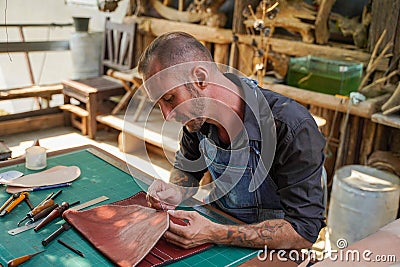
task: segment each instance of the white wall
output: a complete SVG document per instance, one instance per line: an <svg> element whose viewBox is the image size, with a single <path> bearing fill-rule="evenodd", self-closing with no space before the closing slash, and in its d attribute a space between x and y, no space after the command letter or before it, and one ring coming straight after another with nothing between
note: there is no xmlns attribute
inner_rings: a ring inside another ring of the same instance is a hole
<svg viewBox="0 0 400 267"><path fill-rule="evenodd" d="M72 23L74 16L90 17L89 31L95 32L99 31L103 31L104 23L106 16L110 16L112 21L121 22L126 12L129 0L124 0L120 1L117 10L111 13L100 12L95 6L69 5L65 4L64 0L0 0L0 23L4 25L5 19L10 24L49 23ZM36 84L46 84L57 83L64 79L71 77L72 71L71 55L69 51L52 51L47 53L39 52L30 53L30 58L34 77ZM0 90L31 85L27 64L23 53L14 53L8 54L0 54ZM68 40L74 31L74 27L54 28L28 28L24 30L25 40L30 41ZM0 42L13 41L21 41L18 29L13 27L0 27ZM4 109L12 113L29 110L30 106L24 102L17 106L13 105L13 110L10 110L10 105L9 101L0 101L0 109ZM96 0L91 0L95 3Z"/></svg>

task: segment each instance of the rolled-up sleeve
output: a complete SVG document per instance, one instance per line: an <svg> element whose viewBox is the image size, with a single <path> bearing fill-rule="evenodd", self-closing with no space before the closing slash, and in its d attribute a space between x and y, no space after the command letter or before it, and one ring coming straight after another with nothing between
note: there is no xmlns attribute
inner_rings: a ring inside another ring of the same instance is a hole
<svg viewBox="0 0 400 267"><path fill-rule="evenodd" d="M276 174L274 179L277 184L282 206L285 213L285 218L293 227L297 233L312 243L316 241L320 230L325 226L324 217L323 193L321 181L324 159L323 149L325 145L325 139L319 131L312 118L306 118L294 128L290 129L286 129L281 143L277 145L275 164L273 171Z"/></svg>

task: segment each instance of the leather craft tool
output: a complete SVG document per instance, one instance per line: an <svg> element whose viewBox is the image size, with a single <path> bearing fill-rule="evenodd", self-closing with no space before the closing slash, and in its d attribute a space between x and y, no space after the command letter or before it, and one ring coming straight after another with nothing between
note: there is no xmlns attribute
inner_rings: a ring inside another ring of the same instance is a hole
<svg viewBox="0 0 400 267"><path fill-rule="evenodd" d="M83 253L77 249L75 248L74 248L68 244L63 241L59 239L56 241L61 244L75 253L81 256L81 257L85 257Z"/></svg>
<svg viewBox="0 0 400 267"><path fill-rule="evenodd" d="M41 223L34 228L35 233L52 221L57 218L61 216L63 212L69 208L69 207L80 203L80 201L73 202L75 203L70 204L67 202L63 202L60 206L56 208L48 215L45 218Z"/></svg>
<svg viewBox="0 0 400 267"><path fill-rule="evenodd" d="M19 226L21 223L27 219L32 218L36 215L38 214L45 209L54 205L54 200L58 195L62 193L62 190L59 190L56 194L52 193L49 195L40 203L32 210L20 221L19 221L17 225Z"/></svg>
<svg viewBox="0 0 400 267"><path fill-rule="evenodd" d="M1 213L0 212L0 217L5 215L11 212L17 205L23 201L24 201L27 203L31 210L34 208L32 204L29 199L29 193L27 192L20 192L22 193L13 194L3 205L0 209Z"/></svg>
<svg viewBox="0 0 400 267"><path fill-rule="evenodd" d="M14 259L7 262L8 266L9 267L13 267L18 266L23 263L27 261L36 255L45 251L46 250L44 250L31 254L22 256Z"/></svg>
<svg viewBox="0 0 400 267"><path fill-rule="evenodd" d="M55 204L51 206L44 209L32 217L28 219L30 220L24 225L28 225L31 224L40 220L40 221L47 216L55 209L60 206L57 204Z"/></svg>
<svg viewBox="0 0 400 267"><path fill-rule="evenodd" d="M69 209L79 210L83 209L109 199L109 198L105 196L101 196L101 197L96 198L79 205L78 205ZM12 229L8 231L8 234L12 235L16 235L20 233L24 232L37 226L42 220L40 220L27 225Z"/></svg>
<svg viewBox="0 0 400 267"><path fill-rule="evenodd" d="M68 223L64 223L54 232L42 241L42 245L45 246L46 246L52 241L65 231L69 230L71 227Z"/></svg>

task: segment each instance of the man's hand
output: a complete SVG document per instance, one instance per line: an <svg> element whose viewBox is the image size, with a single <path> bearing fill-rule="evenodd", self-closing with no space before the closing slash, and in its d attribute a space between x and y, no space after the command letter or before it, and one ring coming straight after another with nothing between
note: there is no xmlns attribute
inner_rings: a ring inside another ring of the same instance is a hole
<svg viewBox="0 0 400 267"><path fill-rule="evenodd" d="M166 183L161 180L155 180L150 186L147 193L146 197L149 207L162 210L166 210L175 209L177 205L181 204L182 198L182 194L176 185Z"/></svg>
<svg viewBox="0 0 400 267"><path fill-rule="evenodd" d="M187 225L185 226L173 223L170 219L170 226L168 230L164 235L164 238L169 242L176 245L186 249L198 246L207 243L213 243L213 231L218 227L215 227L219 225L211 221L194 211L172 210L168 212L171 216L187 221Z"/></svg>

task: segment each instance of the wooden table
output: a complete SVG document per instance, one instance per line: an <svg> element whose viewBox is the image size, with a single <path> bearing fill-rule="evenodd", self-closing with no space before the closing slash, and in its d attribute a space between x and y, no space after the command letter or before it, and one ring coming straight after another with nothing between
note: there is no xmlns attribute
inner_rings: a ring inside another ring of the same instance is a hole
<svg viewBox="0 0 400 267"><path fill-rule="evenodd" d="M135 167L127 165L124 161L94 146L85 146L48 153L48 168L60 165L70 166L75 165L81 169L81 176L73 182L72 186L64 188L62 193L57 199L57 203L63 201L72 202L78 200L85 202L103 195L110 199L96 205L100 205L116 201L132 195L141 190L147 190L148 184L152 182L152 178ZM46 247L41 246L41 241L58 228L63 221L55 221L36 233L32 230L27 231L14 236L9 235L6 231L15 228L17 223L29 210L26 204L22 203L5 216L0 218L0 264L6 265L7 260L46 249L46 251L26 262L31 266L112 266L111 262L79 235L76 231L72 229L62 234L60 238L80 250L85 254L85 259L66 249L58 243L53 241ZM262 262L257 259L258 250L225 246L214 246L207 250L174 263L178 266L192 266L196 263L202 262L208 266L225 266L229 264L237 265L248 262L247 266L261 265L265 266L266 262ZM26 174L36 172L25 169L24 158L0 162L0 172L11 170L18 170ZM31 192L30 197L31 202L36 205L53 190L46 190ZM5 191L5 187L0 187L0 202L4 203L9 196ZM231 220L232 218L212 208L207 208L211 213L216 212ZM294 266L292 261L282 262L285 266ZM269 266L275 266L274 262Z"/></svg>

